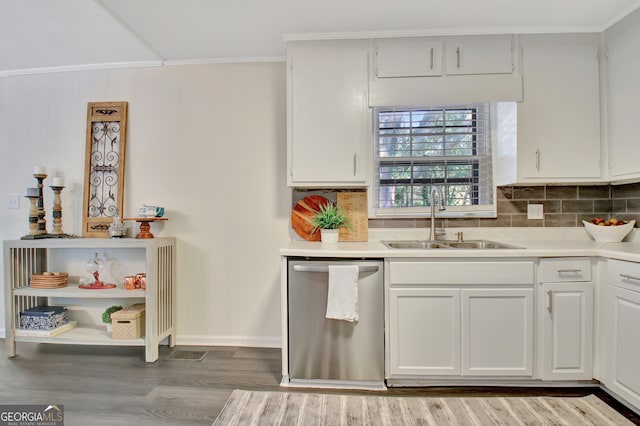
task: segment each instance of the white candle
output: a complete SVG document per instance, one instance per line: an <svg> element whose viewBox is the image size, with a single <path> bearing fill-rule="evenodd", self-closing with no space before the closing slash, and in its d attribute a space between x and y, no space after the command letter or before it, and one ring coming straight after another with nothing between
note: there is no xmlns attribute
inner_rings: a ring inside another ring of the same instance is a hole
<svg viewBox="0 0 640 426"><path fill-rule="evenodd" d="M37 188L27 188L27 196L30 197L38 197L39 193L39 189Z"/></svg>
<svg viewBox="0 0 640 426"><path fill-rule="evenodd" d="M46 174L46 167L44 166L35 166L34 169L34 174Z"/></svg>
<svg viewBox="0 0 640 426"><path fill-rule="evenodd" d="M64 185L64 179L60 177L54 177L52 186L57 187L63 187Z"/></svg>

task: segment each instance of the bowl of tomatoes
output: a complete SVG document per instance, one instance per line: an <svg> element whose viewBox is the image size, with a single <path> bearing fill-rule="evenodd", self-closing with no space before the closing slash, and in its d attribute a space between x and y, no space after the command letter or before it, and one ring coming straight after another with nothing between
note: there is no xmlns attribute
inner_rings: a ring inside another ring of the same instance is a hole
<svg viewBox="0 0 640 426"><path fill-rule="evenodd" d="M621 242L629 233L635 225L635 220L619 220L615 218L605 219L598 217L588 221L582 221L586 230L595 241L604 242Z"/></svg>

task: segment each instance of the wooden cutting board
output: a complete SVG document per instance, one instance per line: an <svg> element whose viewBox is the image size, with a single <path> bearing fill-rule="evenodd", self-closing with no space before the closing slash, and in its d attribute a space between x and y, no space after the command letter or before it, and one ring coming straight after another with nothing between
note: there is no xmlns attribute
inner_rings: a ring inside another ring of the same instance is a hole
<svg viewBox="0 0 640 426"><path fill-rule="evenodd" d="M338 208L342 209L346 212L352 226L351 229L344 228L340 228L339 235L339 241L368 241L368 216L367 193L364 191L360 192L337 192L337 204Z"/></svg>
<svg viewBox="0 0 640 426"><path fill-rule="evenodd" d="M310 221L313 216L318 212L320 206L330 203L328 199L322 196L314 195L303 197L293 208L291 217L292 227L297 234L304 239L310 241L321 241L321 234L319 230L313 234L312 232L313 226Z"/></svg>

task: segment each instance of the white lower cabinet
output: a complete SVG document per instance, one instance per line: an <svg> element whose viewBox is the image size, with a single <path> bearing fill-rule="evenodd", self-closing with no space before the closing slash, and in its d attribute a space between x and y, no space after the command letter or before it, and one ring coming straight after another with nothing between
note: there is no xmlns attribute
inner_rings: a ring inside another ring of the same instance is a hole
<svg viewBox="0 0 640 426"><path fill-rule="evenodd" d="M541 327L540 345L541 375L542 380L591 380L593 376L593 321L594 313L593 288L590 258L560 258L556 259L541 259L540 264L540 287L538 309L539 323Z"/></svg>
<svg viewBox="0 0 640 426"><path fill-rule="evenodd" d="M540 313L543 319L543 335L542 380L590 380L593 376L592 362L593 340L593 292L592 283L543 283L542 287L544 295L541 305Z"/></svg>
<svg viewBox="0 0 640 426"><path fill-rule="evenodd" d="M629 262L608 260L607 318L605 320L606 334L610 337L606 346L608 350L607 371L605 382L606 387L610 389L636 408L640 408L640 268L640 264Z"/></svg>
<svg viewBox="0 0 640 426"><path fill-rule="evenodd" d="M390 350L391 374L412 375L459 375L461 371L460 360L460 323L460 289L424 288L391 288L389 302L391 334Z"/></svg>
<svg viewBox="0 0 640 426"><path fill-rule="evenodd" d="M417 378L431 376L488 376L531 377L533 373L533 332L534 328L533 301L533 260L496 261L481 260L422 261L402 260L389 262L389 288L388 347L389 363L388 376L399 378Z"/></svg>
<svg viewBox="0 0 640 426"><path fill-rule="evenodd" d="M461 289L462 315L462 374L470 376L531 376L533 372L533 288L495 288L491 289Z"/></svg>

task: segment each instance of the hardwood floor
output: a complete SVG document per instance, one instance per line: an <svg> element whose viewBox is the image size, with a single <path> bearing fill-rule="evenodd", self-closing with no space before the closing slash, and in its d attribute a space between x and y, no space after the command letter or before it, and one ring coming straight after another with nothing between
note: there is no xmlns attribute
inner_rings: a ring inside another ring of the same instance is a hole
<svg viewBox="0 0 640 426"><path fill-rule="evenodd" d="M0 404L64 404L66 426L82 425L211 425L234 389L284 391L279 387L281 364L280 349L221 347L160 347L160 360L152 364L144 363L144 348L110 347L33 344L20 343L17 347L17 356L12 359L1 356L0 361ZM447 396L508 395L581 395L595 393L635 423L640 425L640 417L614 401L602 391L582 388L558 389L536 388L483 388L397 388L388 390L384 395ZM176 350L200 350L209 352L202 361L170 359L170 355ZM344 391L322 391L313 389L309 392L347 393ZM4 340L0 340L0 349L4 356ZM351 391L350 393L368 393L361 391Z"/></svg>

